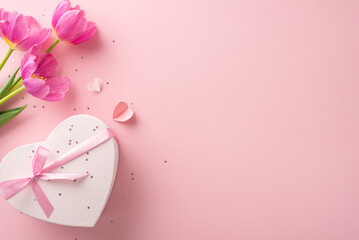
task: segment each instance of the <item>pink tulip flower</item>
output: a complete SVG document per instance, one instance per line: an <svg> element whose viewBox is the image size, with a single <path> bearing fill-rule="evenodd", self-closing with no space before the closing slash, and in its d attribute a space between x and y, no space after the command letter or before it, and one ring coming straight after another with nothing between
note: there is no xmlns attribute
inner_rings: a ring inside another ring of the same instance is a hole
<svg viewBox="0 0 359 240"><path fill-rule="evenodd" d="M36 97L48 101L57 101L65 99L65 93L69 90L70 86L70 79L66 77L55 76L56 73L57 63L56 59L49 53L40 53L40 47L37 45L29 49L24 56L21 62L21 76L23 80L23 84L27 92Z"/></svg>
<svg viewBox="0 0 359 240"><path fill-rule="evenodd" d="M6 11L2 8L0 8L0 21L3 20L7 19L8 17L8 12Z"/></svg>
<svg viewBox="0 0 359 240"><path fill-rule="evenodd" d="M12 50L18 49L16 50L26 51L34 45L36 44L41 45L47 40L51 33L51 28L41 28L40 26L34 18L30 16L23 16L22 14L15 12L8 12L0 8L0 37L4 39L9 45Z"/></svg>
<svg viewBox="0 0 359 240"><path fill-rule="evenodd" d="M58 39L65 42L75 45L82 43L86 41L92 37L96 33L96 29L95 22L87 21L84 10L83 12L77 4L73 9L71 6L71 2L68 0L61 0L54 12L52 20L52 27L55 34Z"/></svg>

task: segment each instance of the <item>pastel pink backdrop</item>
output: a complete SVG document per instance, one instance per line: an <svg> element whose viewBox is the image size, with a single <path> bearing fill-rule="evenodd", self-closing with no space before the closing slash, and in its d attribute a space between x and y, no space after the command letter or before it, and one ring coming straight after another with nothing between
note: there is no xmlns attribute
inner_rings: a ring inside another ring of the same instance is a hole
<svg viewBox="0 0 359 240"><path fill-rule="evenodd" d="M61 44L53 51L59 62L59 72L73 79L71 91L64 102L47 103L25 94L6 106L17 106L28 103L28 107L20 116L0 130L0 159L12 149L24 144L45 139L49 132L61 121L74 114L85 113L99 117L113 128L120 141L120 163L116 183L107 207L97 225L90 229L59 226L40 221L19 213L0 199L0 227L1 239L87 240L104 239L149 240L217 239L236 240L354 240L359 238L359 107L359 66L359 2L354 0L289 1L285 0L260 1L244 0L155 0L151 1L95 0L75 0L98 25L98 34L90 41L77 47ZM0 1L2 7L33 15L45 26L50 26L51 13L59 1L29 0ZM122 100L127 102L136 113L136 118L130 124L112 122L112 110ZM19 64L22 55L18 53L12 56L0 75L2 83ZM104 81L103 93L97 94L88 92L86 86L96 76ZM1 57L7 51L7 44L0 42Z"/></svg>

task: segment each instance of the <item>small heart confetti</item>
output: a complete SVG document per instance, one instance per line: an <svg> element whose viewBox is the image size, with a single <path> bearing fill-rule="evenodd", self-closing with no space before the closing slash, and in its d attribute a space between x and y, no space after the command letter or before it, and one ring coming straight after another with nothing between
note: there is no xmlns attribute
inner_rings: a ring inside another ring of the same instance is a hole
<svg viewBox="0 0 359 240"><path fill-rule="evenodd" d="M132 118L134 114L133 110L128 108L128 107L127 103L123 102L119 102L121 103L118 103L114 110L113 115L113 120L115 121L122 122L126 122Z"/></svg>
<svg viewBox="0 0 359 240"><path fill-rule="evenodd" d="M99 78L94 78L92 82L88 83L87 87L90 92L96 92L100 93L102 89L102 80Z"/></svg>

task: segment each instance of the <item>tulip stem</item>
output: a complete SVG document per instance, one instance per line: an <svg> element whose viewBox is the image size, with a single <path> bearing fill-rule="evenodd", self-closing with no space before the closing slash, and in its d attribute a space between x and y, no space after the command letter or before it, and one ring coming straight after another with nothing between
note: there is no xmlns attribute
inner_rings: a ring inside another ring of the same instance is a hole
<svg viewBox="0 0 359 240"><path fill-rule="evenodd" d="M48 49L46 52L46 53L50 53L55 47L59 42L59 39L56 38L54 42L52 44Z"/></svg>
<svg viewBox="0 0 359 240"><path fill-rule="evenodd" d="M14 83L12 87L9 91L8 94L12 93L14 91L22 85L22 79L20 75Z"/></svg>
<svg viewBox="0 0 359 240"><path fill-rule="evenodd" d="M8 100L19 93L25 89L25 86L21 86L21 87L9 94L0 100L0 105L1 105Z"/></svg>
<svg viewBox="0 0 359 240"><path fill-rule="evenodd" d="M3 67L13 51L14 50L10 47L8 51L3 59L0 64L0 71L1 71Z"/></svg>

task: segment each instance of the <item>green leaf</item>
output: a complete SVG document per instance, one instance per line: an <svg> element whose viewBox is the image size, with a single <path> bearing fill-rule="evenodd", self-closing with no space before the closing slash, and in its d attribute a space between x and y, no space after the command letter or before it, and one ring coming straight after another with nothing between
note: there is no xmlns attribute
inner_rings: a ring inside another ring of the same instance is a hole
<svg viewBox="0 0 359 240"><path fill-rule="evenodd" d="M27 106L28 105L24 105L24 106L16 108L10 109L0 112L0 127L2 126L11 120L24 110Z"/></svg>
<svg viewBox="0 0 359 240"><path fill-rule="evenodd" d="M6 96L9 91L13 85L14 80L20 68L19 67L16 71L6 83L0 91L0 99L1 99Z"/></svg>

